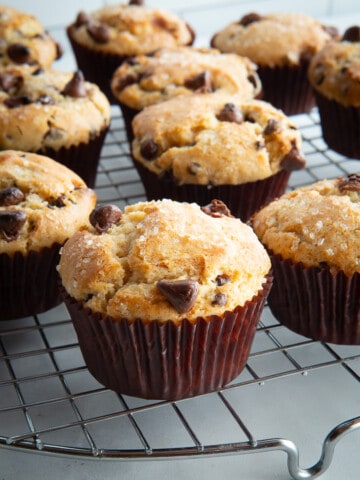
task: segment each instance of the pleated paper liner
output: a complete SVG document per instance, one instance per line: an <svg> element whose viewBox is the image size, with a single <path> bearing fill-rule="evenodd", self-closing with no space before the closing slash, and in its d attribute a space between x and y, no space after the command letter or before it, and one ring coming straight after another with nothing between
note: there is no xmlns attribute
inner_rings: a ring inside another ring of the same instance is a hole
<svg viewBox="0 0 360 480"><path fill-rule="evenodd" d="M333 100L329 100L318 92L314 91L320 117L320 123L323 137L328 146L335 151L341 154L354 159L360 159L360 107L344 106Z"/></svg>
<svg viewBox="0 0 360 480"><path fill-rule="evenodd" d="M259 319L272 282L272 278L269 274L262 290L242 307L238 306L232 311L226 311L222 316L200 317L193 320L185 318L177 323L170 321L144 321L140 318L130 323L127 319L116 320L91 311L75 301L64 292L64 298L75 328L85 362L90 372L101 384L119 393L151 399L175 400L215 391L228 383L240 374L247 361Z"/></svg>
<svg viewBox="0 0 360 480"><path fill-rule="evenodd" d="M9 320L37 314L48 310L56 306L62 301L58 285L58 275L56 268L59 261L59 251L62 245L55 243L52 247L43 249L39 252L31 251L26 255L17 252L12 256L5 254L0 254L0 320Z"/></svg>
<svg viewBox="0 0 360 480"><path fill-rule="evenodd" d="M202 206L209 204L214 199L218 199L223 201L231 211L232 215L246 222L256 211L284 193L286 189L291 172L283 170L265 179L236 185L218 185L214 186L193 184L188 184L178 185L170 175L166 175L160 176L150 171L139 162L133 159L145 189L146 195L148 200L158 200L163 198L167 198L182 202L194 202Z"/></svg>
<svg viewBox="0 0 360 480"><path fill-rule="evenodd" d="M309 338L330 343L349 345L360 345L360 272L348 277L342 271L334 275L326 268L312 267L306 268L300 263L294 264L278 255L271 255L272 260L274 283L268 298L268 303L272 312L279 322L295 332Z"/></svg>
<svg viewBox="0 0 360 480"><path fill-rule="evenodd" d="M294 115L309 112L315 105L315 98L311 87L307 78L308 62L303 62L298 66L269 67L259 66L257 71L262 83L263 91L262 100L269 102L275 107L282 110L287 115Z"/></svg>
<svg viewBox="0 0 360 480"><path fill-rule="evenodd" d="M47 156L64 165L79 175L84 181L89 188L94 188L96 181L97 170L100 158L101 150L109 127L107 127L100 131L98 135L92 138L86 143L81 143L67 148L63 147L58 150L47 148L37 152L39 154Z"/></svg>

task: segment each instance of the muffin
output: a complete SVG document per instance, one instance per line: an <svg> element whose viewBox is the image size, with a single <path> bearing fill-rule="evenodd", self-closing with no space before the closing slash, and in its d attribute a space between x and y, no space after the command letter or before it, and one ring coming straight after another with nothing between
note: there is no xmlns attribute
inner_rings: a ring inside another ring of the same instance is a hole
<svg viewBox="0 0 360 480"><path fill-rule="evenodd" d="M139 203L126 207L123 213L115 206L103 205L96 207L90 217L92 227L80 231L68 240L63 248L58 270L64 287L65 300L77 333L80 347L89 370L100 383L120 393L148 398L172 400L197 395L218 389L236 377L245 366L256 328L271 283L270 260L265 250L250 227L229 215L227 207L218 200L203 208L193 204L163 200Z"/></svg>
<svg viewBox="0 0 360 480"><path fill-rule="evenodd" d="M333 27L327 27L315 19L299 13L277 13L261 15L254 13L249 13L236 22L232 23L214 35L211 40L211 45L224 52L231 52L248 57L259 66L258 73L263 86L263 99L271 103L276 107L281 109L288 115L292 115L310 111L315 106L315 100L307 78L307 71L310 59L318 51L328 42L337 36L337 29Z"/></svg>
<svg viewBox="0 0 360 480"><path fill-rule="evenodd" d="M300 132L284 114L268 103L260 100L252 100L244 101L232 95L220 94L198 94L179 96L165 102L147 107L133 119L134 139L131 150L133 159L145 188L147 199L169 198L179 201L195 202L204 206L216 197L226 203L233 215L245 221L259 208L284 193L292 170L304 167L305 160L301 152L301 139Z"/></svg>
<svg viewBox="0 0 360 480"><path fill-rule="evenodd" d="M254 230L271 255L274 278L274 283L268 302L273 314L280 322L301 335L318 340L340 344L360 344L360 174L351 174L347 177L330 180L323 180L309 186L285 194L254 215L252 222Z"/></svg>
<svg viewBox="0 0 360 480"><path fill-rule="evenodd" d="M215 49L209 49L189 47L161 48L151 55L139 55L125 61L115 72L112 78L111 86L113 94L122 111L129 142L133 139L131 127L131 122L135 115L147 106L165 101L175 96L192 94L196 92L223 92L240 95L245 99L261 96L261 84L256 71L256 66L247 58L234 54L223 54Z"/></svg>
<svg viewBox="0 0 360 480"><path fill-rule="evenodd" d="M101 148L110 122L110 106L108 100L95 84L85 82L80 71L73 73L27 66L9 66L0 70L0 150L14 149L46 155L65 165L80 175L90 188L94 186Z"/></svg>
<svg viewBox="0 0 360 480"><path fill-rule="evenodd" d="M56 266L59 260L59 251L65 240L87 224L89 215L94 207L96 200L95 193L85 185L81 178L64 166L47 157L25 152L8 150L0 152L0 321L28 316L45 311L60 303L60 299Z"/></svg>
<svg viewBox="0 0 360 480"><path fill-rule="evenodd" d="M150 53L161 47L174 47L180 45L192 45L195 35L191 27L179 17L169 11L145 6L142 1L130 1L129 4L108 5L89 14L81 11L74 22L66 30L75 55L78 66L84 72L85 78L97 84L113 104L114 100L110 87L111 78L115 70L127 57L142 54Z"/></svg>
<svg viewBox="0 0 360 480"><path fill-rule="evenodd" d="M352 158L360 159L360 66L359 62L360 52L360 29L357 25L347 29L343 36L341 41L331 42L315 55L310 64L308 75L316 97L320 117L320 121L323 137L328 146L339 153Z"/></svg>
<svg viewBox="0 0 360 480"><path fill-rule="evenodd" d="M61 57L62 51L60 46L50 35L44 28L37 18L27 13L18 10L10 6L0 5L0 68L10 64L19 65L36 65L46 67L50 67L54 61Z"/></svg>

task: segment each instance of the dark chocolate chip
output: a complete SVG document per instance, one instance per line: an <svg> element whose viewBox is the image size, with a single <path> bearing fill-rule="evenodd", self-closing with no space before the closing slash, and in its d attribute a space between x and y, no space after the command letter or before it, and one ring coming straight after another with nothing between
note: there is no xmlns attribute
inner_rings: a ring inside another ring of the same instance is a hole
<svg viewBox="0 0 360 480"><path fill-rule="evenodd" d="M354 42L360 42L360 26L353 26L351 27L350 27L345 31L343 37L341 38L345 41Z"/></svg>
<svg viewBox="0 0 360 480"><path fill-rule="evenodd" d="M58 208L62 208L66 206L65 202L66 196L63 194L60 195L60 196L53 200L48 203L49 208L54 208L54 207Z"/></svg>
<svg viewBox="0 0 360 480"><path fill-rule="evenodd" d="M9 72L1 72L0 75L0 87L3 91L8 92L13 88L18 89L20 88L23 82L23 77L20 75L13 74Z"/></svg>
<svg viewBox="0 0 360 480"><path fill-rule="evenodd" d="M140 152L143 157L148 160L151 160L157 156L159 150L157 145L152 139L148 139L148 140L143 141L140 146Z"/></svg>
<svg viewBox="0 0 360 480"><path fill-rule="evenodd" d="M144 0L130 0L129 3L129 5L135 5L140 6L144 5Z"/></svg>
<svg viewBox="0 0 360 480"><path fill-rule="evenodd" d="M89 23L90 23L91 19L90 15L83 11L80 11L77 16L76 18L75 25L78 28Z"/></svg>
<svg viewBox="0 0 360 480"><path fill-rule="evenodd" d="M213 301L212 302L213 305L224 306L226 305L228 298L227 300L227 295L223 293L217 293L215 296Z"/></svg>
<svg viewBox="0 0 360 480"><path fill-rule="evenodd" d="M0 211L0 235L7 241L16 240L21 230L27 219L27 215L26 212L19 210L7 210L3 211Z"/></svg>
<svg viewBox="0 0 360 480"><path fill-rule="evenodd" d="M215 280L218 286L222 286L227 283L230 282L230 277L228 275L224 274L218 274Z"/></svg>
<svg viewBox="0 0 360 480"><path fill-rule="evenodd" d="M267 136L272 134L278 131L280 127L280 123L279 121L274 119L270 119L267 124L263 132L264 135Z"/></svg>
<svg viewBox="0 0 360 480"><path fill-rule="evenodd" d="M342 192L347 191L351 191L360 192L360 174L349 174L347 178L344 179L340 178L339 180L338 187L341 193Z"/></svg>
<svg viewBox="0 0 360 480"><path fill-rule="evenodd" d="M187 280L169 281L163 280L158 282L157 283L157 287L160 292L164 295L169 302L175 309L179 313L184 313L188 311L194 304L196 300L199 288L198 282L191 280Z"/></svg>
<svg viewBox="0 0 360 480"><path fill-rule="evenodd" d="M232 217L231 213L227 206L220 200L216 199L213 199L210 204L209 204L200 208L206 214L211 216L215 218L218 218L223 216L227 216Z"/></svg>
<svg viewBox="0 0 360 480"><path fill-rule="evenodd" d="M117 78L115 88L117 92L121 92L124 88L137 82L139 78L137 74L133 72L131 72L126 75Z"/></svg>
<svg viewBox="0 0 360 480"><path fill-rule="evenodd" d="M61 45L57 42L56 43L56 60L60 59L63 55L64 53L64 51Z"/></svg>
<svg viewBox="0 0 360 480"><path fill-rule="evenodd" d="M220 112L217 117L219 121L232 122L239 124L243 123L244 119L243 115L241 111L235 104L231 103L227 103Z"/></svg>
<svg viewBox="0 0 360 480"><path fill-rule="evenodd" d="M14 62L18 64L22 64L27 63L29 62L31 58L31 54L30 49L26 46L22 44L18 43L14 43L14 44L9 45L7 49L7 53L10 59Z"/></svg>
<svg viewBox="0 0 360 480"><path fill-rule="evenodd" d="M9 187L1 190L0 191L0 206L6 206L17 205L23 201L25 197L22 191L16 187Z"/></svg>
<svg viewBox="0 0 360 480"><path fill-rule="evenodd" d="M76 72L75 72L72 78L65 87L63 91L62 92L63 95L69 96L75 98L79 98L86 97L87 93L86 91L84 78L83 74L80 70Z"/></svg>
<svg viewBox="0 0 360 480"><path fill-rule="evenodd" d="M109 28L106 24L93 22L93 23L88 24L87 29L87 31L91 38L97 43L103 44L108 42L110 38L110 33Z"/></svg>
<svg viewBox="0 0 360 480"><path fill-rule="evenodd" d="M27 95L17 95L19 96L10 97L5 100L4 103L8 108L16 108L22 106L27 105L31 103L31 98Z"/></svg>
<svg viewBox="0 0 360 480"><path fill-rule="evenodd" d="M259 87L260 89L260 83L259 79L256 75L252 74L248 76L247 79L253 86L256 91Z"/></svg>
<svg viewBox="0 0 360 480"><path fill-rule="evenodd" d="M188 167L188 171L190 174L195 175L201 170L201 166L197 163L196 162L192 162Z"/></svg>
<svg viewBox="0 0 360 480"><path fill-rule="evenodd" d="M305 165L306 162L304 157L299 151L296 145L294 143L290 151L285 155L281 161L281 168L285 170L290 171L302 169Z"/></svg>
<svg viewBox="0 0 360 480"><path fill-rule="evenodd" d="M31 75L36 76L44 73L45 70L43 69L45 68L39 67L31 73L33 74Z"/></svg>
<svg viewBox="0 0 360 480"><path fill-rule="evenodd" d="M245 27L255 22L262 20L262 16L256 13L252 12L243 16L240 20L239 24Z"/></svg>
<svg viewBox="0 0 360 480"><path fill-rule="evenodd" d="M110 205L101 205L96 207L91 213L89 219L92 225L99 233L103 233L109 230L112 225L118 224L121 218L122 214L121 210L117 206L108 204Z"/></svg>
<svg viewBox="0 0 360 480"><path fill-rule="evenodd" d="M256 150L260 150L264 148L266 147L264 146L266 146L264 141L257 140L255 143L255 148Z"/></svg>
<svg viewBox="0 0 360 480"><path fill-rule="evenodd" d="M212 84L212 80L210 71L206 70L189 79L184 82L185 87L186 87L193 90L197 92L206 93L210 93L213 91Z"/></svg>

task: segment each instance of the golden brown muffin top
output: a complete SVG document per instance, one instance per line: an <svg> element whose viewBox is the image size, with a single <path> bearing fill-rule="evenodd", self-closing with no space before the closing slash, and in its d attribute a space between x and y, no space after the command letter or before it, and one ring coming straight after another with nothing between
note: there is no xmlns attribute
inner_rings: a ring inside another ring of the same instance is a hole
<svg viewBox="0 0 360 480"><path fill-rule="evenodd" d="M45 156L17 151L8 150L0 152L0 253L11 255L17 252L26 254L30 251L39 251L45 247L49 247L56 243L61 244L78 230L88 224L88 218L96 202L96 194L88 188L80 177L66 167Z"/></svg>
<svg viewBox="0 0 360 480"><path fill-rule="evenodd" d="M254 230L266 248L279 255L296 263L302 262L306 267L327 265L333 273L343 270L348 276L360 271L360 174L352 174L345 178L320 181L310 186L301 188L285 194L255 214L253 218L253 226Z"/></svg>
<svg viewBox="0 0 360 480"><path fill-rule="evenodd" d="M250 227L229 215L226 206L220 202L214 202L209 206L200 208L197 204L182 203L169 200L136 203L126 207L122 214L116 206L98 206L90 217L93 227L80 231L67 241L63 248L58 269L65 289L71 296L95 312L110 316L117 320L126 318L130 321L140 317L144 320L179 321L184 317L194 321L198 317L219 314L243 305L260 291L270 268L270 260L265 250Z"/></svg>
<svg viewBox="0 0 360 480"><path fill-rule="evenodd" d="M10 6L0 5L0 66L3 67L9 64L33 64L48 67L57 59L61 56L61 51L60 47L44 28L37 18L27 13L18 10Z"/></svg>
<svg viewBox="0 0 360 480"><path fill-rule="evenodd" d="M185 21L170 11L148 7L134 2L134 4L128 4L108 5L91 13L80 12L76 20L69 28L69 34L77 43L96 51L105 52L122 56L135 55L151 52L161 47L173 47L179 45L191 45L194 39L194 33Z"/></svg>
<svg viewBox="0 0 360 480"><path fill-rule="evenodd" d="M189 47L161 48L149 56L142 55L134 57L120 66L114 73L111 84L113 93L118 101L136 110L140 110L149 105L161 102L178 95L191 94L197 91L220 92L242 95L244 99L254 98L261 93L261 83L256 71L255 65L248 59L235 54L223 54L215 49L209 49Z"/></svg>
<svg viewBox="0 0 360 480"><path fill-rule="evenodd" d="M293 170L304 167L305 160L301 153L301 134L288 117L268 103L258 100L244 101L232 95L210 94L199 94L179 96L165 102L147 107L135 117L132 124L135 138L132 144L132 152L134 159L156 174L171 173L179 184L225 185L230 184L234 185L264 179L276 173L281 169Z"/></svg>
<svg viewBox="0 0 360 480"><path fill-rule="evenodd" d="M318 21L306 15L298 13L273 13L261 15L254 13L249 13L236 22L232 23L214 35L211 41L212 46L224 52L231 52L248 57L259 66L275 67L299 65L303 61L307 61L338 33L333 27L326 27Z"/></svg>
<svg viewBox="0 0 360 480"><path fill-rule="evenodd" d="M49 69L30 67L9 66L0 71L0 149L14 149L37 152L50 148L56 150L87 142L110 124L110 106L106 97L95 84L84 81L81 72L70 73Z"/></svg>
<svg viewBox="0 0 360 480"><path fill-rule="evenodd" d="M360 27L355 26L347 29L342 40L337 42L332 42L327 45L314 56L310 64L308 74L310 82L313 88L328 99L338 102L344 106L349 106L360 107Z"/></svg>

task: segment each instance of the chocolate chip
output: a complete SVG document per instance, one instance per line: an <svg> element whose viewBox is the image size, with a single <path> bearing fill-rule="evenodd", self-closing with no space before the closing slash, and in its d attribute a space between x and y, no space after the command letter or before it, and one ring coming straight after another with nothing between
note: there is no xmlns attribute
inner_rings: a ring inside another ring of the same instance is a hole
<svg viewBox="0 0 360 480"><path fill-rule="evenodd" d="M109 230L112 225L118 224L121 218L122 214L121 210L117 206L108 204L110 205L101 205L96 207L91 213L89 219L91 224L99 233L103 233Z"/></svg>
<svg viewBox="0 0 360 480"><path fill-rule="evenodd" d="M325 78L325 70L323 65L316 65L314 68L314 84L318 86L322 84Z"/></svg>
<svg viewBox="0 0 360 480"><path fill-rule="evenodd" d="M257 140L255 143L255 148L256 150L260 150L264 148L266 147L264 146L266 146L264 141Z"/></svg>
<svg viewBox="0 0 360 480"><path fill-rule="evenodd" d="M78 72L75 72L72 78L63 89L62 94L68 96L75 98L79 98L86 97L87 95L83 73L80 71L76 71Z"/></svg>
<svg viewBox="0 0 360 480"><path fill-rule="evenodd" d="M61 194L61 195L54 200L53 200L48 203L48 207L50 208L54 208L54 207L58 208L62 208L66 206L65 202L66 196L63 194Z"/></svg>
<svg viewBox="0 0 360 480"><path fill-rule="evenodd" d="M64 53L64 51L61 45L57 42L56 43L56 60L60 59L63 55Z"/></svg>
<svg viewBox="0 0 360 480"><path fill-rule="evenodd" d="M80 11L77 16L75 23L75 26L78 28L89 23L90 23L91 19L90 15L83 11Z"/></svg>
<svg viewBox="0 0 360 480"><path fill-rule="evenodd" d="M201 166L197 163L196 162L192 162L188 167L188 172L193 175L195 175L201 170Z"/></svg>
<svg viewBox="0 0 360 480"><path fill-rule="evenodd" d="M239 124L243 123L244 119L243 115L241 111L235 104L231 103L227 103L220 112L217 117L219 121L232 122Z"/></svg>
<svg viewBox="0 0 360 480"><path fill-rule="evenodd" d="M247 80L253 85L254 89L258 90L260 87L260 83L259 79L256 75L252 74L247 77Z"/></svg>
<svg viewBox="0 0 360 480"><path fill-rule="evenodd" d="M54 99L51 96L47 95L43 95L39 97L38 102L44 105L54 105L55 103Z"/></svg>
<svg viewBox="0 0 360 480"><path fill-rule="evenodd" d="M27 95L17 95L19 96L10 97L5 100L4 103L8 108L16 108L22 106L27 105L31 103L31 98Z"/></svg>
<svg viewBox="0 0 360 480"><path fill-rule="evenodd" d="M227 283L230 282L230 277L228 275L224 274L218 274L215 280L218 286L222 286Z"/></svg>
<svg viewBox="0 0 360 480"><path fill-rule="evenodd" d="M213 305L224 306L226 305L228 298L227 300L227 295L223 293L217 293L215 296L213 301L212 302Z"/></svg>
<svg viewBox="0 0 360 480"><path fill-rule="evenodd" d="M212 79L210 71L206 70L189 79L184 82L185 87L193 90L197 92L206 93L210 93L213 91L212 84Z"/></svg>
<svg viewBox="0 0 360 480"><path fill-rule="evenodd" d="M157 145L152 139L148 139L148 140L143 141L140 146L140 152L143 157L148 160L151 160L157 156L159 150Z"/></svg>
<svg viewBox="0 0 360 480"><path fill-rule="evenodd" d="M106 24L93 22L93 23L88 24L87 29L87 31L91 38L97 43L103 44L108 42L110 38L110 33L109 28Z"/></svg>
<svg viewBox="0 0 360 480"><path fill-rule="evenodd" d="M131 72L126 75L117 78L115 88L117 92L120 92L126 87L137 82L139 77L138 76L138 75L133 72Z"/></svg>
<svg viewBox="0 0 360 480"><path fill-rule="evenodd" d="M221 200L213 199L210 204L209 204L200 208L206 214L211 216L215 218L220 218L218 217L227 216L232 217L232 216L229 209L228 208Z"/></svg>
<svg viewBox="0 0 360 480"><path fill-rule="evenodd" d="M341 193L342 192L347 191L351 191L360 192L360 174L349 174L347 178L345 179L340 178L339 180L338 187Z"/></svg>
<svg viewBox="0 0 360 480"><path fill-rule="evenodd" d="M280 122L274 119L270 119L267 124L263 132L264 135L267 136L272 134L279 130L280 126Z"/></svg>
<svg viewBox="0 0 360 480"><path fill-rule="evenodd" d="M0 206L6 206L17 205L23 201L25 197L25 196L21 190L16 187L10 187L0 190Z"/></svg>
<svg viewBox="0 0 360 480"><path fill-rule="evenodd" d="M360 26L353 26L351 27L350 27L345 31L343 37L341 38L345 41L354 42L360 42Z"/></svg>
<svg viewBox="0 0 360 480"><path fill-rule="evenodd" d="M8 92L12 89L19 89L21 86L23 82L23 77L20 75L13 74L9 72L1 72L0 75L0 86L3 91Z"/></svg>
<svg viewBox="0 0 360 480"><path fill-rule="evenodd" d="M252 12L243 16L240 20L239 24L245 27L255 22L262 20L262 16L256 13Z"/></svg>
<svg viewBox="0 0 360 480"><path fill-rule="evenodd" d="M179 313L184 313L188 311L194 304L196 300L198 294L199 286L198 282L191 280L187 280L169 281L164 280L157 282L157 287L160 292L164 295L169 302L175 309Z"/></svg>
<svg viewBox="0 0 360 480"><path fill-rule="evenodd" d="M22 64L27 63L29 62L31 58L31 54L30 49L26 46L22 44L18 43L14 43L14 44L9 45L7 49L7 53L10 59L14 62L18 64Z"/></svg>
<svg viewBox="0 0 360 480"><path fill-rule="evenodd" d="M16 240L21 230L27 219L27 215L26 212L19 210L7 210L3 211L0 211L0 233L6 241Z"/></svg>
<svg viewBox="0 0 360 480"><path fill-rule="evenodd" d="M39 67L37 69L32 72L32 76L36 76L44 73L45 70L43 69L45 68Z"/></svg>
<svg viewBox="0 0 360 480"><path fill-rule="evenodd" d="M129 3L129 5L135 5L140 6L144 5L144 1L142 0L130 0Z"/></svg>
<svg viewBox="0 0 360 480"><path fill-rule="evenodd" d="M304 167L306 162L304 157L303 156L299 151L296 145L294 143L290 151L285 155L281 161L281 168L288 171L297 170L298 170Z"/></svg>

